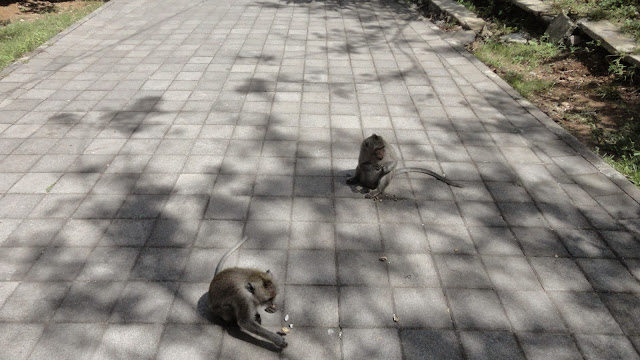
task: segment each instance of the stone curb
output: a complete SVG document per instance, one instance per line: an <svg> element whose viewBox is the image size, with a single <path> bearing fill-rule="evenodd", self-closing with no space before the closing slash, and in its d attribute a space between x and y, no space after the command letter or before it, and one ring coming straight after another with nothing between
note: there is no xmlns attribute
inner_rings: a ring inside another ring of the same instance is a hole
<svg viewBox="0 0 640 360"><path fill-rule="evenodd" d="M483 29L485 25L485 21L477 16L461 4L450 0L430 0L431 5L438 11L446 13L456 19L463 27L463 28L472 30L478 35Z"/></svg>
<svg viewBox="0 0 640 360"><path fill-rule="evenodd" d="M104 4L89 14L74 23L54 36L32 51L24 55L0 71L0 78L3 78L7 76L23 63L26 62L34 56L40 53L64 36L73 31L90 19L96 16L100 12L112 4L110 1L104 3Z"/></svg>

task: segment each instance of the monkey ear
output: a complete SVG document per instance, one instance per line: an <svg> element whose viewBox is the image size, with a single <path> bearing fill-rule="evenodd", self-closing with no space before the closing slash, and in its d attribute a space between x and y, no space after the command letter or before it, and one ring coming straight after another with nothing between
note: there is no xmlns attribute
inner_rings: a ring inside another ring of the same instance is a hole
<svg viewBox="0 0 640 360"><path fill-rule="evenodd" d="M254 285L250 282L248 282L245 287L251 294L254 294L255 290L255 289Z"/></svg>
<svg viewBox="0 0 640 360"><path fill-rule="evenodd" d="M265 271L265 273L270 274L271 274L271 273L269 269Z"/></svg>

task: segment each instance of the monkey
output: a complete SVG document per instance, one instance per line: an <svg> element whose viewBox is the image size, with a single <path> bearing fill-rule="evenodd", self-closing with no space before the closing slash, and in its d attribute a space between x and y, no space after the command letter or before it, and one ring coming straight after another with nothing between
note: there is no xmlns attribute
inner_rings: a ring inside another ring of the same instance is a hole
<svg viewBox="0 0 640 360"><path fill-rule="evenodd" d="M387 151L388 146L385 140L379 135L373 134L364 140L361 145L358 162L354 176L347 179L347 184L352 185L359 185L370 190L365 197L368 198L375 198L382 194L390 183L394 176L410 172L417 172L429 175L451 186L461 187L431 170L413 167L397 168L398 157L392 147Z"/></svg>
<svg viewBox="0 0 640 360"><path fill-rule="evenodd" d="M234 321L244 330L269 340L280 348L284 348L288 345L282 336L262 327L260 315L256 308L261 305L267 305L265 311L272 313L276 311L274 300L277 294L277 288L270 270L263 272L257 269L233 267L220 271L224 263L231 253L238 249L249 238L245 236L223 255L217 266L209 288L208 297L209 310L214 314L220 317L226 322L230 323Z"/></svg>

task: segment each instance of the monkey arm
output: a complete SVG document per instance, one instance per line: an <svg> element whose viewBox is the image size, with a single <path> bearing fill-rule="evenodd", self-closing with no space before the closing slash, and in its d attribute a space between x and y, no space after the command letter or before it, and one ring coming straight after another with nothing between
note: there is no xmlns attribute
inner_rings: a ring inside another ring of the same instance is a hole
<svg viewBox="0 0 640 360"><path fill-rule="evenodd" d="M288 345L283 337L262 327L255 319L256 309L254 305L250 303L245 303L245 304L235 306L237 322L240 327L246 331L269 340L282 349ZM246 301L250 302L250 300Z"/></svg>

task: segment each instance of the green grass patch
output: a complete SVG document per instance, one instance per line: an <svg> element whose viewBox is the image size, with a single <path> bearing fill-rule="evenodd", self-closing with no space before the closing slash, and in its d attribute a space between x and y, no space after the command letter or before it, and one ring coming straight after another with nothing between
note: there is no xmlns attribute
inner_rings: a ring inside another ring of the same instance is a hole
<svg viewBox="0 0 640 360"><path fill-rule="evenodd" d="M47 14L43 18L31 21L16 22L0 27L0 70L4 68L25 54L33 50L66 28L102 5L103 1L87 1L87 6L80 9L68 11L56 14Z"/></svg>
<svg viewBox="0 0 640 360"><path fill-rule="evenodd" d="M504 73L503 78L515 89L522 95L527 98L534 94L543 92L549 89L553 86L553 82L541 79L529 74L533 70L538 68L548 60L558 56L561 52L561 48L554 44L543 41L532 41L527 44L511 44L494 41L489 41L482 44L474 50L474 54L481 60L489 65L499 69Z"/></svg>

